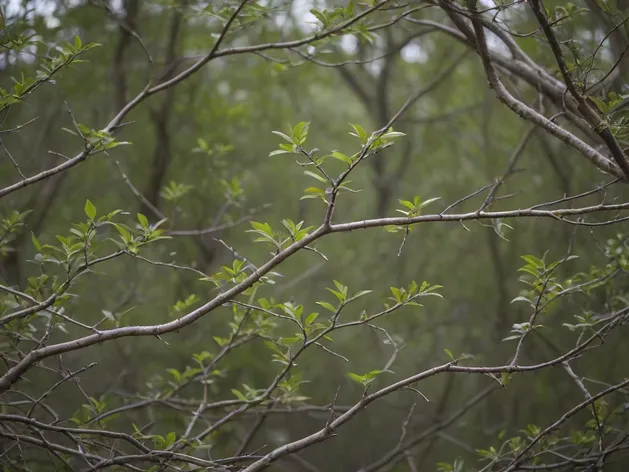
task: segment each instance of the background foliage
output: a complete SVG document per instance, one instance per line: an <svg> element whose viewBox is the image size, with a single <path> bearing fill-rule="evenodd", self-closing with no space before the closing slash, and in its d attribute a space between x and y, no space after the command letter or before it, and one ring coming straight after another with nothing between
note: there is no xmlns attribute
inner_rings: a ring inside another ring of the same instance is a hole
<svg viewBox="0 0 629 472"><path fill-rule="evenodd" d="M516 470L625 470L627 466L627 282L626 193L622 160L627 130L629 5L624 1L542 2L364 2L128 0L122 1L22 1L3 5L0 60L0 278L0 374L0 462L6 470L319 470L323 471ZM490 63L511 95L581 140L581 149L506 104L492 83Z"/></svg>

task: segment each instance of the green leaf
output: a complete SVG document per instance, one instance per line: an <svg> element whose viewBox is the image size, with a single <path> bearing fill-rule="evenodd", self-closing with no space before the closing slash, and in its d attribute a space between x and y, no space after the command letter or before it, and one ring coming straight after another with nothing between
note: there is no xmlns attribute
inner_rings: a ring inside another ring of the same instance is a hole
<svg viewBox="0 0 629 472"><path fill-rule="evenodd" d="M173 368L170 368L166 370L172 375L176 382L179 383L181 380L181 373L177 370Z"/></svg>
<svg viewBox="0 0 629 472"><path fill-rule="evenodd" d="M390 289L393 295L395 300L399 303L403 302L402 301L402 293L400 289L396 287L390 287Z"/></svg>
<svg viewBox="0 0 629 472"><path fill-rule="evenodd" d="M305 323L306 327L310 326L317 318L320 315L317 313L312 313L306 318Z"/></svg>
<svg viewBox="0 0 629 472"><path fill-rule="evenodd" d="M140 213L138 213L137 216L139 222L142 228L147 229L148 229L149 225L147 217Z"/></svg>
<svg viewBox="0 0 629 472"><path fill-rule="evenodd" d="M285 357L285 355L283 351L274 343L270 341L264 341L264 345L269 349L271 350L277 354L282 356Z"/></svg>
<svg viewBox="0 0 629 472"><path fill-rule="evenodd" d="M277 149L279 150L275 150L270 153L269 152L269 157L273 157L274 156L284 154L289 154L293 152L287 150Z"/></svg>
<svg viewBox="0 0 629 472"><path fill-rule="evenodd" d="M131 233L123 226L119 224L113 223L112 223L119 233L125 243L126 244L130 243L133 239Z"/></svg>
<svg viewBox="0 0 629 472"><path fill-rule="evenodd" d="M363 383L365 379L365 376L353 373L352 374L351 372L347 374L351 379L360 384L364 384Z"/></svg>
<svg viewBox="0 0 629 472"><path fill-rule="evenodd" d="M605 102L598 98L590 95L589 99L596 104L601 113L606 114L608 113L610 109L609 105L605 103Z"/></svg>
<svg viewBox="0 0 629 472"><path fill-rule="evenodd" d="M394 139L400 137L406 136L406 134L401 132L389 131L381 136L381 139Z"/></svg>
<svg viewBox="0 0 629 472"><path fill-rule="evenodd" d="M314 9L310 9L310 13L325 26L329 23L329 21L325 15L325 14Z"/></svg>
<svg viewBox="0 0 629 472"><path fill-rule="evenodd" d="M333 282L338 290L345 296L346 296L348 289L348 288L349 287L345 286L336 280L333 280Z"/></svg>
<svg viewBox="0 0 629 472"><path fill-rule="evenodd" d="M544 264L543 260L536 257L532 255L523 255L525 256L520 256L521 258L531 265L539 268L544 266Z"/></svg>
<svg viewBox="0 0 629 472"><path fill-rule="evenodd" d="M42 248L38 240L34 234L35 233L31 233L31 238L34 245L39 252L43 251L42 250Z"/></svg>
<svg viewBox="0 0 629 472"><path fill-rule="evenodd" d="M325 191L322 189L315 187L309 187L304 190L306 194L301 197L300 200L306 199L317 198L321 198L325 200Z"/></svg>
<svg viewBox="0 0 629 472"><path fill-rule="evenodd" d="M521 338L521 335L513 335L511 336L506 337L501 341L507 341L519 339Z"/></svg>
<svg viewBox="0 0 629 472"><path fill-rule="evenodd" d="M253 228L258 231L271 237L273 236L273 231L271 227L268 223L263 223L255 221L251 221L250 223Z"/></svg>
<svg viewBox="0 0 629 472"><path fill-rule="evenodd" d="M76 136L78 136L78 134L73 130L68 129L68 128L63 127L61 128L64 132L65 131Z"/></svg>
<svg viewBox="0 0 629 472"><path fill-rule="evenodd" d="M353 380L358 383L366 387L383 371L379 370L373 370L365 374L361 375L353 373L346 374Z"/></svg>
<svg viewBox="0 0 629 472"><path fill-rule="evenodd" d="M358 292L352 296L347 300L348 303L372 292L371 290L363 290Z"/></svg>
<svg viewBox="0 0 629 472"><path fill-rule="evenodd" d="M519 272L526 272L532 275L536 278L537 278L539 274L538 273L535 269L536 268L529 266L531 265L526 265L528 266L524 266L518 269Z"/></svg>
<svg viewBox="0 0 629 472"><path fill-rule="evenodd" d="M94 220L95 217L97 212L96 208L89 199L87 199L85 205L84 210L86 215L87 215L90 220Z"/></svg>
<svg viewBox="0 0 629 472"><path fill-rule="evenodd" d="M285 134L278 131L272 131L272 133L277 135L292 144L296 144L292 141L294 140Z"/></svg>
<svg viewBox="0 0 629 472"><path fill-rule="evenodd" d="M422 202L419 206L419 208L422 208L438 200L440 200L441 197L435 197Z"/></svg>
<svg viewBox="0 0 629 472"><path fill-rule="evenodd" d="M305 173L304 174L312 177L318 180L319 181L327 184L328 183L327 179L313 172L307 170L303 172Z"/></svg>
<svg viewBox="0 0 629 472"><path fill-rule="evenodd" d="M356 133L351 133L351 132L348 134L355 136L359 138L365 143L366 143L368 139L368 135L364 129L359 125L355 125L350 123L350 127L351 125L355 132Z"/></svg>
<svg viewBox="0 0 629 472"><path fill-rule="evenodd" d="M337 309L334 306L327 302L322 301L318 301L315 303L325 308L333 313L336 313Z"/></svg>
<svg viewBox="0 0 629 472"><path fill-rule="evenodd" d="M304 144L307 137L310 123L306 122L300 122L294 128L292 133L293 141L297 141L300 145Z"/></svg>
<svg viewBox="0 0 629 472"><path fill-rule="evenodd" d="M353 162L352 158L338 151L333 151L329 156L333 158L343 162L349 165L351 165Z"/></svg>
<svg viewBox="0 0 629 472"><path fill-rule="evenodd" d="M166 441L162 436L158 435L154 435L150 437L156 449L164 449L166 444Z"/></svg>
<svg viewBox="0 0 629 472"><path fill-rule="evenodd" d="M399 200L399 203L410 210L414 210L415 209L415 205L413 202L406 200Z"/></svg>

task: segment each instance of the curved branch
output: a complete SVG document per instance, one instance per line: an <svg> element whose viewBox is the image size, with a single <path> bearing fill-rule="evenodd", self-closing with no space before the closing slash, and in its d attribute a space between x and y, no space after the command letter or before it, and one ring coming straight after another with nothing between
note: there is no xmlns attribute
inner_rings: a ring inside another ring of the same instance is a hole
<svg viewBox="0 0 629 472"><path fill-rule="evenodd" d="M533 208L491 212L477 211L459 214L440 214L422 215L415 217L392 217L336 224L324 223L313 232L282 251L258 268L242 282L225 291L209 302L176 320L161 324L145 326L130 326L103 331L70 341L47 346L32 351L0 378L0 393L7 390L38 362L49 357L80 349L114 339L133 336L156 336L178 330L189 325L222 305L252 286L274 268L291 256L327 234L345 232L361 229L390 226L404 226L430 222L455 222L512 218L549 218L563 222L567 216L577 216L604 211L629 210L629 202L619 204L602 204L585 207L550 210L534 209Z"/></svg>
<svg viewBox="0 0 629 472"><path fill-rule="evenodd" d="M191 66L171 79L152 87L148 84L144 90L122 108L103 130L107 133L113 133L120 125L125 116L138 105L143 102L149 97L181 82L186 79L213 59L233 55L258 52L275 49L288 49L312 43L339 33L343 30L390 2L390 0L382 0L350 19L329 30L320 32L302 39L289 41L228 48L220 50L219 49L230 27L244 7L248 0L242 0L239 6L230 17L213 47L208 53ZM87 146L81 153L57 166L8 186L0 190L0 198L71 168L83 162L95 149L91 146Z"/></svg>
<svg viewBox="0 0 629 472"><path fill-rule="evenodd" d="M629 164L624 153L608 125L586 100L586 98L580 90L575 85L568 71L566 62L559 43L550 24L548 22L545 14L542 10L542 6L540 0L530 0L529 4L541 27L549 43L559 69L569 92L578 101L578 109L607 146L617 164L623 172L626 179L629 179Z"/></svg>
<svg viewBox="0 0 629 472"><path fill-rule="evenodd" d="M494 90L498 99L520 117L542 128L571 147L601 170L616 177L623 177L624 173L616 164L608 159L602 154L573 134L564 129L518 100L512 96L502 83L493 65L489 52L482 23L477 16L475 0L469 0L470 8L476 13L472 17L472 21L477 40L478 50L482 60L490 87Z"/></svg>

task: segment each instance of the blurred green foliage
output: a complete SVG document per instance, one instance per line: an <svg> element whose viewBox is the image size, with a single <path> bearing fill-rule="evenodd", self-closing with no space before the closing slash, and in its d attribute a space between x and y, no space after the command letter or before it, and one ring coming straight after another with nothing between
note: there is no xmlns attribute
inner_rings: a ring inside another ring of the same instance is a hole
<svg viewBox="0 0 629 472"><path fill-rule="evenodd" d="M338 28L375 2L183 2L127 0L123 2L23 2L6 5L0 56L0 182L4 188L86 153L73 168L0 197L0 262L3 291L0 296L2 375L34 349L111 329L176 322L245 280L270 259L313 233L324 222L330 187L339 189L332 220L335 224L391 216L415 217L443 212L451 204L500 178L523 136L530 132L521 155L486 211L518 210L600 188L560 208L626 201L624 185L603 186L611 180L542 129L535 130L501 104L488 87L479 57L444 33L402 20L381 29L404 10L380 9L343 31L307 45L215 57L184 81L144 99L112 128L106 126L135 95L174 78L208 52L235 11L243 7L218 51L281 41ZM19 414L72 427L120 430L156 450L180 450L208 461L234 455L245 440L246 452L258 456L317 431L367 394L438 365L507 366L517 350L521 365L540 364L565 353L610 321L605 314L618 315L618 332L599 334L602 346L574 360L575 376L558 365L530 373L438 374L372 403L338 431L338 436L271 466L269 470L505 470L529 446L536 452L530 466L594 454L627 428L627 388L593 403L567 425L535 442L537 435L585 397L574 377L594 393L627 377L628 347L623 329L629 255L624 223L578 226L547 218L497 218L401 224L330 234L281 262L258 283L189 325L165 334L118 338L44 360L1 398L2 414ZM609 18L626 37L621 1L573 5L545 1L549 21L557 21L575 77L585 82L614 63L613 45L594 57ZM503 7L521 49L554 74L557 65L537 31L536 19L519 3L495 2ZM30 432L4 426L2 465L7 470L83 470L60 453L54 460L37 448L14 449L9 435ZM618 108L627 90L622 73L611 94L590 97L623 139L627 123ZM517 76L505 74L504 82L522 100L553 116L555 106ZM411 1L417 19L445 23L443 10ZM421 438L408 449L416 464L403 455L374 466L406 439ZM451 213L476 212L487 190L460 203ZM482 391L485 396L452 424L440 425ZM557 466L554 470L594 470L586 460ZM625 470L627 463L620 454L604 470ZM390 128L386 126L410 97L416 98ZM195 470L192 464L178 469L142 464L142 470ZM54 413L36 405L39 397Z"/></svg>

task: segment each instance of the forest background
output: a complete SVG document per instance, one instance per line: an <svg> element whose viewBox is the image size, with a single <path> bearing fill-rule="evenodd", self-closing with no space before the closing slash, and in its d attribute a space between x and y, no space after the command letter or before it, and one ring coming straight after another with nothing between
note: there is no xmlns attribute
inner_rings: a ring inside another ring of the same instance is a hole
<svg viewBox="0 0 629 472"><path fill-rule="evenodd" d="M320 1L24 0L2 4L0 88L0 462L6 470L275 470L310 471L625 470L629 464L627 302L629 249L626 233L629 76L629 1L543 1Z"/></svg>

